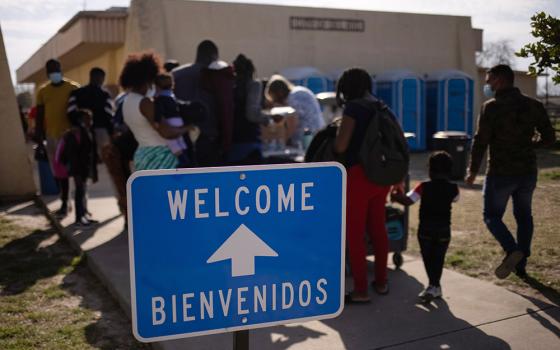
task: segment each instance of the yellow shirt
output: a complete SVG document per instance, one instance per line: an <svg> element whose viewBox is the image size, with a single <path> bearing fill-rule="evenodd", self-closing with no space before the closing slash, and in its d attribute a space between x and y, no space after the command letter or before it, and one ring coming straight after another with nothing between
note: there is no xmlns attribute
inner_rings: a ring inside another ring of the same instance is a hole
<svg viewBox="0 0 560 350"><path fill-rule="evenodd" d="M45 120L44 118L46 136L53 138L60 138L70 125L67 115L67 110L68 100L72 91L78 88L78 84L70 80L64 79L62 85L54 86L50 81L39 88L37 95L36 102L37 106L44 106Z"/></svg>

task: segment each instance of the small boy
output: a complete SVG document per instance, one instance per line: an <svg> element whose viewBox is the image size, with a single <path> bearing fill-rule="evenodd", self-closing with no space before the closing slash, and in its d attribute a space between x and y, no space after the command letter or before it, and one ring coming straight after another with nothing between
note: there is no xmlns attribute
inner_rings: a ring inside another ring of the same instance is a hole
<svg viewBox="0 0 560 350"><path fill-rule="evenodd" d="M445 255L449 245L451 234L451 212L452 202L459 201L459 187L449 181L453 163L449 154L443 151L431 153L429 160L429 171L430 181L426 181L419 184L407 194L397 191L391 193L391 200L407 206L415 203L420 199L418 238L422 257L429 280L429 286L418 295L425 303L437 298L441 298L442 294L440 281L443 270Z"/></svg>
<svg viewBox="0 0 560 350"><path fill-rule="evenodd" d="M163 120L169 125L175 127L180 127L184 126L184 122L179 112L179 107L172 90L173 88L173 78L171 74L167 73L159 73L155 80L156 90L156 95L154 100L155 108L155 121L159 123ZM167 140L167 144L169 148L179 161L178 168L184 168L189 167L191 163L187 151L188 147L183 137L179 137L171 140Z"/></svg>
<svg viewBox="0 0 560 350"><path fill-rule="evenodd" d="M89 131L92 125L92 115L90 111L85 109L77 109L68 114L71 127L63 136L57 148L55 159L57 165L63 167L67 172L68 176L74 178L75 188L75 224L78 226L88 226L96 221L87 218L86 197L86 186L88 178L95 179L96 168L95 149L93 141Z"/></svg>

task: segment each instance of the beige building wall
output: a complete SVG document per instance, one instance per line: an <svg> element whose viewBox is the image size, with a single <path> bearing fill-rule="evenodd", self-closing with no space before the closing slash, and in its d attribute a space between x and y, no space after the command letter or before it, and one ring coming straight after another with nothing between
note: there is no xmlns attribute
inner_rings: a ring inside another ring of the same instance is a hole
<svg viewBox="0 0 560 350"><path fill-rule="evenodd" d="M81 85L87 84L89 81L89 73L92 68L97 67L101 68L106 71L105 87L109 89L114 95L118 90L118 83L120 72L122 68L124 60L124 47L119 47L115 49L108 51L92 60L83 63L69 70L65 70L64 75L68 78L77 82Z"/></svg>
<svg viewBox="0 0 560 350"><path fill-rule="evenodd" d="M47 80L44 67L47 59L56 58L60 60L64 72L67 77L85 85L89 80L89 70L96 66L103 68L107 73L106 81L109 86L113 86L117 84L119 72L123 63L125 34L128 14L126 8L112 8L105 11L80 11L74 16L52 37L24 63L16 71L18 82L33 83L39 86Z"/></svg>
<svg viewBox="0 0 560 350"><path fill-rule="evenodd" d="M422 74L444 69L460 69L475 78L478 74L475 62L475 52L481 49L481 31L472 28L470 17L364 11L278 6L267 5L175 0L132 0L129 13L125 51L135 51L151 48L161 53L165 59L174 58L183 63L193 61L197 44L204 39L213 39L220 48L221 58L230 62L241 52L254 60L259 76L267 76L284 68L295 66L314 66L328 74L352 66L361 66L376 74L387 70L407 68ZM364 32L352 32L297 30L290 29L290 16L363 20L366 26ZM480 89L476 78L476 88Z"/></svg>
<svg viewBox="0 0 560 350"><path fill-rule="evenodd" d="M114 95L118 94L119 86L119 77L124 61L124 47L122 46L109 51L107 51L94 59L80 63L67 71L63 65L63 72L65 77L82 85L89 83L89 71L94 67L99 67L106 71L105 87ZM47 82L46 73L43 78L41 75L34 75L35 79L29 81L35 84L36 88Z"/></svg>
<svg viewBox="0 0 560 350"><path fill-rule="evenodd" d="M0 167L0 199L7 199L32 196L36 193L35 185L33 180L32 169L27 153L26 145L17 105L14 89L12 85L2 34L0 27L0 126Z"/></svg>

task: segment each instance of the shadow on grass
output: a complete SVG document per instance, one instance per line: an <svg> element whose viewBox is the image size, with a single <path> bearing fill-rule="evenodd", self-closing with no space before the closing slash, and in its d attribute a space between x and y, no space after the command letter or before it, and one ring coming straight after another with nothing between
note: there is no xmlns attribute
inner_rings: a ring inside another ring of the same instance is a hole
<svg viewBox="0 0 560 350"><path fill-rule="evenodd" d="M26 236L12 241L0 248L0 284L2 288L0 295L12 295L19 294L36 284L38 280L54 276L64 267L71 266L73 259L78 256L68 247L59 240L50 245L43 247L41 243L52 239L54 240L58 238L56 232L52 229L47 230L37 230Z"/></svg>
<svg viewBox="0 0 560 350"><path fill-rule="evenodd" d="M538 280L533 277L529 276L524 279L525 283L542 294L546 298L556 306L560 306L560 292L553 288L549 286L545 285Z"/></svg>
<svg viewBox="0 0 560 350"><path fill-rule="evenodd" d="M58 348L62 340L72 348L83 348L85 342L98 349L147 349L146 345L136 342L132 335L130 323L118 305L87 267L85 260L64 240L60 238L54 229L34 231L22 237L13 239L0 248L0 296L17 297L24 304L34 305L32 309L25 308L19 312L26 317L32 315L43 324L28 324L29 320L9 326L18 330L4 341L20 344L27 344L23 348L35 347L31 344L42 344L48 348ZM75 297L79 297L79 306L75 304ZM56 323L50 324L50 318L56 319ZM61 275L61 282L53 278ZM39 283L46 280L46 284Z"/></svg>

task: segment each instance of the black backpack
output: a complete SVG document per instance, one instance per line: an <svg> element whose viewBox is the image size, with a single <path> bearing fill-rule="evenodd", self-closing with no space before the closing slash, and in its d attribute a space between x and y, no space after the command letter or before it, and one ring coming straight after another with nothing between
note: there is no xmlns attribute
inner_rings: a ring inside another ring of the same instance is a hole
<svg viewBox="0 0 560 350"><path fill-rule="evenodd" d="M356 102L371 110L371 116L359 153L359 159L365 170L366 175L369 180L379 185L387 186L396 184L404 180L408 173L409 165L409 151L407 142L403 132L396 118L389 108L382 102L378 100L363 99Z"/></svg>
<svg viewBox="0 0 560 350"><path fill-rule="evenodd" d="M305 156L305 162L316 162L337 161L343 163L343 156L337 155L334 151L334 142L336 138L337 131L342 119L338 118L319 131L315 135L307 149Z"/></svg>

